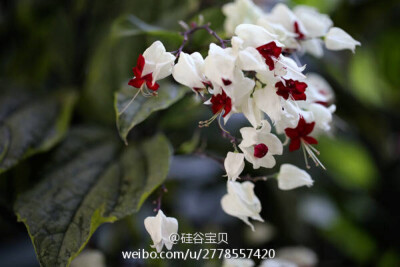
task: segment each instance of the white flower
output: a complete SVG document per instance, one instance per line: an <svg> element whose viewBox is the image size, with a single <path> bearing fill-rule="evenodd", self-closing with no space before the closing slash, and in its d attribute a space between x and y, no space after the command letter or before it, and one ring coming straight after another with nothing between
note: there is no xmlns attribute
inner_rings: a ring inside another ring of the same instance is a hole
<svg viewBox="0 0 400 267"><path fill-rule="evenodd" d="M243 101L247 101L247 100L250 96L250 94L255 85L255 83L253 79L248 78L244 76L243 72L236 68L234 71L234 75L232 80L230 84L224 86L224 90L229 97L231 98L234 111L238 111L239 107L242 105Z"/></svg>
<svg viewBox="0 0 400 267"><path fill-rule="evenodd" d="M251 24L242 24L237 26L235 30L235 34L241 39L243 40L243 47L252 47L256 48L271 42L274 41L276 42L277 46L282 47L280 46L284 46L277 41L277 35L271 33L264 28L260 26Z"/></svg>
<svg viewBox="0 0 400 267"><path fill-rule="evenodd" d="M305 112L299 108L299 104L295 102L301 102L299 101L294 101L281 99L282 106L282 110L280 119L275 122L275 128L277 132L277 133L282 134L286 128L294 128L297 126L300 116L300 115L306 118L307 121L312 121L313 117L311 117L311 113L309 112Z"/></svg>
<svg viewBox="0 0 400 267"><path fill-rule="evenodd" d="M299 21L295 15L285 4L279 3L274 6L270 13L265 16L265 19L270 22L281 25L287 30L291 32L294 32L294 23ZM299 27L304 34L305 32L304 26L300 23Z"/></svg>
<svg viewBox="0 0 400 267"><path fill-rule="evenodd" d="M223 48L213 43L211 43L209 48L208 55L205 59L204 64L204 74L206 75L207 79L211 81L215 87L222 87L233 82L234 76L235 64L236 58L233 53L232 48ZM214 88L217 90L220 88Z"/></svg>
<svg viewBox="0 0 400 267"><path fill-rule="evenodd" d="M233 76L229 79L220 79L226 83L224 86L220 86L215 82L213 82L215 88L209 91L213 94L212 98L203 103L208 105L211 104L212 106L212 110L215 110L214 114L218 113L223 108L225 108L225 112L223 116L224 122L226 124L232 114L240 111L243 104L247 101L250 96L251 92L255 85L254 80L249 78L245 77L242 71L234 67L234 72ZM220 77L218 73L216 77Z"/></svg>
<svg viewBox="0 0 400 267"><path fill-rule="evenodd" d="M243 170L245 165L244 160L244 156L242 153L238 153L228 152L226 159L225 157L224 166L229 180L231 180L235 181L239 176Z"/></svg>
<svg viewBox="0 0 400 267"><path fill-rule="evenodd" d="M305 65L303 66L298 66L296 62L292 59L281 55L276 63L275 68L275 75L277 75L281 76L286 79L301 80L302 80L307 77L301 72L305 69Z"/></svg>
<svg viewBox="0 0 400 267"><path fill-rule="evenodd" d="M253 267L255 264L253 260L249 259L245 259L237 258L239 259L231 258L225 258L223 262L222 267Z"/></svg>
<svg viewBox="0 0 400 267"><path fill-rule="evenodd" d="M303 50L308 53L318 58L322 57L324 53L323 46L323 41L320 39L319 39L313 38L315 39L304 40L306 41L301 41L301 45Z"/></svg>
<svg viewBox="0 0 400 267"><path fill-rule="evenodd" d="M263 11L258 7L250 0L237 0L234 2L226 4L222 7L222 11L226 18L224 25L225 30L227 34L232 35L237 25L245 23L255 23L260 16L262 15Z"/></svg>
<svg viewBox="0 0 400 267"><path fill-rule="evenodd" d="M106 267L105 257L101 251L92 249L86 249L81 253L72 261L70 266L73 267Z"/></svg>
<svg viewBox="0 0 400 267"><path fill-rule="evenodd" d="M289 164L282 164L280 168L280 171L277 178L278 182L278 185L279 189L284 190L290 190L299 187L303 186L307 186L309 187L313 185L313 181L308 173L301 169L293 165Z"/></svg>
<svg viewBox="0 0 400 267"><path fill-rule="evenodd" d="M148 217L144 220L144 224L147 231L150 235L154 244L150 247L156 248L157 252L161 252L164 244L169 251L171 249L173 244L170 239L170 234L176 234L178 230L178 223L176 219L172 217L166 217L162 211L163 210L159 210L156 216L152 217Z"/></svg>
<svg viewBox="0 0 400 267"><path fill-rule="evenodd" d="M307 102L312 103L318 102L321 103L325 103L327 104L333 101L334 97L334 93L332 88L326 80L320 75L316 73L307 73L307 78L306 82L308 86L308 87L305 93L306 93L307 97Z"/></svg>
<svg viewBox="0 0 400 267"><path fill-rule="evenodd" d="M307 105L307 110L313 114L313 121L315 121L315 126L311 134L319 134L320 131L325 132L329 131L331 127L330 125L332 121L332 114L331 110L323 105L315 103L314 103Z"/></svg>
<svg viewBox="0 0 400 267"><path fill-rule="evenodd" d="M330 19L328 15L319 13L315 8L307 6L300 5L295 7L293 11L295 15L302 23L304 27L307 32L307 37L310 38L321 37L325 35L333 24L332 20Z"/></svg>
<svg viewBox="0 0 400 267"><path fill-rule="evenodd" d="M286 247L278 250L276 254L277 254L276 257L280 259L289 261L299 266L316 266L318 262L318 259L316 253L310 249L305 247Z"/></svg>
<svg viewBox="0 0 400 267"><path fill-rule="evenodd" d="M244 48L244 40L236 36L234 36L231 40L232 47L233 51L238 57L236 64L241 70L248 71L257 71L255 72L267 70L266 69L267 67L264 60L261 55L256 48L252 47L248 47Z"/></svg>
<svg viewBox="0 0 400 267"><path fill-rule="evenodd" d="M297 34L293 32L288 30L280 24L274 23L270 21L267 17L262 17L257 21L257 25L261 26L271 33L277 35L277 40L285 45L286 48L296 49L300 48L298 43L295 39L296 36L297 38Z"/></svg>
<svg viewBox="0 0 400 267"><path fill-rule="evenodd" d="M261 126L261 122L263 118L263 114L256 104L255 99L254 97L251 97L247 98L247 101L244 101L241 107L241 110L243 114L252 125L252 126L256 128L260 126Z"/></svg>
<svg viewBox="0 0 400 267"><path fill-rule="evenodd" d="M242 183L230 181L228 181L227 184L228 193L221 199L221 204L223 211L230 215L237 217L243 221L247 224L254 230L254 226L249 222L249 218L263 222L263 220L259 214L261 210L261 204L258 198L254 193L254 184L247 181Z"/></svg>
<svg viewBox="0 0 400 267"><path fill-rule="evenodd" d="M300 267L294 263L291 262L286 260L276 258L274 259L267 259L262 261L259 267Z"/></svg>
<svg viewBox="0 0 400 267"><path fill-rule="evenodd" d="M192 89L197 90L205 87L203 82L207 82L203 73L204 61L200 53L196 52L189 55L181 51L178 62L174 67L172 73L173 76L176 81Z"/></svg>
<svg viewBox="0 0 400 267"><path fill-rule="evenodd" d="M243 139L239 146L239 147L243 152L245 156L246 160L252 163L254 169L258 169L259 167L272 168L276 162L273 155L281 155L283 151L283 147L281 142L274 134L270 133L271 127L268 121L264 120L261 122L262 126L259 130L251 127L245 127L240 129L241 134Z"/></svg>
<svg viewBox="0 0 400 267"><path fill-rule="evenodd" d="M355 40L347 33L343 30L339 28L335 27L332 27L329 31L325 37L325 44L328 49L333 50L337 50L350 49L354 53L357 45L361 46L361 43Z"/></svg>
<svg viewBox="0 0 400 267"><path fill-rule="evenodd" d="M164 45L160 41L156 41L148 48L147 48L143 54L145 61L144 70L143 68L142 77L152 72L153 83L158 80L165 78L171 74L175 59L174 55L166 51Z"/></svg>
<svg viewBox="0 0 400 267"><path fill-rule="evenodd" d="M277 91L275 87L275 82L269 82L266 87L256 90L253 95L255 103L256 103L257 107L268 115L271 119L274 122L280 119L282 111L281 97L275 93L277 92Z"/></svg>

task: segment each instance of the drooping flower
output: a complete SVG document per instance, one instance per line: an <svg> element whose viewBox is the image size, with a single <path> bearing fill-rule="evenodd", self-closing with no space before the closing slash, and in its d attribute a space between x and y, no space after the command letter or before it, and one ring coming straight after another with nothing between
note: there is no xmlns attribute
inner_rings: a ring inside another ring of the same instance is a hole
<svg viewBox="0 0 400 267"><path fill-rule="evenodd" d="M242 183L230 181L228 181L227 184L228 193L221 199L221 205L223 210L228 214L236 217L240 219L250 226L254 231L254 226L249 222L249 218L263 222L263 220L259 214L261 210L261 204L258 198L254 193L254 184L248 181Z"/></svg>
<svg viewBox="0 0 400 267"><path fill-rule="evenodd" d="M294 151L299 149L300 147L302 142L306 144L316 144L319 142L313 137L309 136L309 134L313 131L315 124L315 122L307 123L304 118L303 116L300 116L298 124L295 128L286 128L285 131L286 134L291 140L289 147L289 151Z"/></svg>
<svg viewBox="0 0 400 267"><path fill-rule="evenodd" d="M251 127L245 127L240 130L243 139L239 146L239 147L243 152L245 156L246 160L253 164L253 169L258 169L259 167L272 168L276 163L274 155L281 155L283 151L283 147L281 142L275 135L271 133L271 127L268 121L264 120L261 122L262 126L259 130Z"/></svg>
<svg viewBox="0 0 400 267"><path fill-rule="evenodd" d="M228 85L232 82L234 78L234 74L236 57L233 53L232 48L223 48L211 42L209 49L208 54L204 61L204 73L208 80L211 81L214 86L218 91L218 87L222 87Z"/></svg>
<svg viewBox="0 0 400 267"><path fill-rule="evenodd" d="M228 152L224 162L224 166L227 174L228 180L232 180L235 181L243 171L245 165L244 160L244 154L242 153L238 153Z"/></svg>
<svg viewBox="0 0 400 267"><path fill-rule="evenodd" d="M159 41L155 41L150 47L146 49L142 56L140 55L137 62L137 66L133 68L133 70L135 77L129 81L129 85L140 89L145 82L148 89L155 91L160 87L156 82L156 81L164 78L171 74L174 61L175 61L175 56L168 52L166 50L163 44Z"/></svg>
<svg viewBox="0 0 400 267"><path fill-rule="evenodd" d="M200 91L207 86L206 85L207 81L203 73L204 61L200 53L196 52L189 55L181 51L178 62L174 67L172 73L174 79L178 82L190 88L196 92Z"/></svg>
<svg viewBox="0 0 400 267"><path fill-rule="evenodd" d="M142 54L140 54L137 61L137 65L132 69L134 74L134 78L133 78L127 83L131 86L137 88L141 88L145 82L147 84L146 85L149 89L154 91L158 90L159 86L159 84L155 83L153 85L153 78L152 73L149 73L145 75L143 75L143 69L145 65L145 59Z"/></svg>
<svg viewBox="0 0 400 267"><path fill-rule="evenodd" d="M291 164L282 164L277 178L278 182L278 185L279 189L284 190L290 190L299 187L303 186L307 186L309 187L313 185L313 181L308 173L301 169Z"/></svg>
<svg viewBox="0 0 400 267"><path fill-rule="evenodd" d="M277 94L282 97L286 100L291 96L294 100L306 100L306 96L305 92L307 87L306 83L295 80L289 79L291 80L284 80L284 82L281 81L275 84L275 85L278 90L277 89Z"/></svg>
<svg viewBox="0 0 400 267"><path fill-rule="evenodd" d="M347 33L343 30L339 28L335 27L332 27L326 35L325 38L325 44L328 50L341 50L348 49L352 51L354 53L357 45L359 46L362 44L354 39Z"/></svg>
<svg viewBox="0 0 400 267"><path fill-rule="evenodd" d="M173 244L170 239L171 234L176 234L178 230L178 223L176 219L172 217L166 217L162 211L163 210L159 210L156 216L150 216L145 219L144 224L147 231L150 235L153 242L153 246L152 244L151 247L156 248L157 252L161 252L164 244L169 251L171 249Z"/></svg>

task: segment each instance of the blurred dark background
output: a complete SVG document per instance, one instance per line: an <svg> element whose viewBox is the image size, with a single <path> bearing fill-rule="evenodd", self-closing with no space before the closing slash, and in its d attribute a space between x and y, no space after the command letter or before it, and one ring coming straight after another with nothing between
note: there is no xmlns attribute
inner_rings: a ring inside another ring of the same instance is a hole
<svg viewBox="0 0 400 267"><path fill-rule="evenodd" d="M210 112L201 106L189 94L168 110L154 115L138 128L144 133L161 128L172 141L176 152L167 184L169 191L164 200L163 209L168 215L178 218L181 232L228 232L230 248L278 248L290 246L306 246L317 253L320 266L400 266L400 119L400 1L350 0L295 0L287 4L308 4L331 16L336 26L341 27L362 43L354 55L349 52L326 52L326 56L321 60L306 56L302 60L309 70L323 75L336 91L337 109L333 136L321 138L318 148L328 171L312 168L310 172L315 181L315 186L287 192L279 191L274 181L257 182L256 193L263 205L262 215L267 224L255 225L259 235L251 234L247 226L237 219L223 214L219 202L226 189L222 178L223 170L213 160L189 153L197 142L206 144L211 153L222 157L230 147L229 142L221 137L216 125L207 129L197 130L197 122L209 117ZM177 20L190 22L202 13L205 21L212 22L212 28L222 33L224 17L219 9L226 1L206 0L88 1L13 0L0 2L0 88L22 88L36 95L46 95L53 91L69 88L78 92L79 100L74 112L72 124L91 123L115 130L115 116L113 108L113 92L119 89L129 78L138 54L156 39L162 40L169 51L176 50L181 40L164 34L121 33L125 26L122 21L129 13L142 20L142 29L154 25L172 32L180 30ZM32 157L0 176L0 266L38 266L33 249L24 225L17 222L12 207L16 197L38 181L37 168L49 158L45 153ZM151 196L139 214L99 228L87 246L99 250L105 255L108 266L173 266L173 262L142 261L132 262L122 260L120 250L149 248L150 239L143 227L143 219L152 213L152 200L157 196ZM206 50L211 39L207 34L197 33L187 51ZM295 162L299 167L306 168L300 151L281 158L278 163ZM237 115L228 128L234 133L244 124L244 120ZM267 10L276 2L259 0L258 4ZM196 262L197 265L220 266L218 261ZM197 248L193 246L178 245L176 249ZM179 265L193 265L190 261Z"/></svg>

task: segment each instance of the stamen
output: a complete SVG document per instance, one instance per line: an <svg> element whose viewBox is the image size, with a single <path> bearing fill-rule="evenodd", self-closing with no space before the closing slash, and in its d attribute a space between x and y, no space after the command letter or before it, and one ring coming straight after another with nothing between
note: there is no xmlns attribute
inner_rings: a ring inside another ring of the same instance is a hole
<svg viewBox="0 0 400 267"><path fill-rule="evenodd" d="M304 144L304 148L308 151L307 152L312 160L313 160L316 166L320 166L325 170L326 170L325 166L322 164L318 158L310 148L311 147L313 146L306 144Z"/></svg>
<svg viewBox="0 0 400 267"><path fill-rule="evenodd" d="M208 127L221 113L222 109L220 111L215 114L209 119L205 121L201 121L199 122L199 126L200 128L204 127Z"/></svg>
<svg viewBox="0 0 400 267"><path fill-rule="evenodd" d="M141 88L139 88L137 92L129 102L122 110L122 111L118 113L118 115L122 115L126 110L133 102L138 95L142 90L142 86Z"/></svg>
<svg viewBox="0 0 400 267"><path fill-rule="evenodd" d="M302 143L302 148L303 154L305 161L307 169L308 169L312 168L309 166L307 157L306 153L305 149L306 151L304 143L302 141L301 145Z"/></svg>

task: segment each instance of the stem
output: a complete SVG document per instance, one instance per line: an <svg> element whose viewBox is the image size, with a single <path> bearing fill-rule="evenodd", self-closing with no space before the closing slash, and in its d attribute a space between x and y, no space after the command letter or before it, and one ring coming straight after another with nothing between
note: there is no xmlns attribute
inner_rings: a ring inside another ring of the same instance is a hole
<svg viewBox="0 0 400 267"><path fill-rule="evenodd" d="M232 135L228 132L226 131L222 131L222 136L230 141L234 147L235 150L239 150L237 148L238 143L238 139Z"/></svg>
<svg viewBox="0 0 400 267"><path fill-rule="evenodd" d="M160 187L159 193L157 199L152 203L156 205L156 208L154 208L153 212L157 212L161 209L162 199L163 195L168 192L168 191L165 185L163 183Z"/></svg>
<svg viewBox="0 0 400 267"><path fill-rule="evenodd" d="M184 37L184 39L181 45L178 49L177 51L171 52L177 55L175 56L178 58L180 54L181 53L188 42L190 38L190 36L196 32L197 31L202 29L206 30L209 34L215 37L220 43L222 48L226 48L226 44L225 43L229 41L224 40L220 37L219 37L217 33L210 28L211 23L206 23L208 24L202 25L192 24L192 28L180 34Z"/></svg>
<svg viewBox="0 0 400 267"><path fill-rule="evenodd" d="M266 176L263 176L251 177L249 174L245 176L241 177L239 177L240 180L245 181L250 181L254 182L261 181L266 181L270 178L274 178L279 174L277 173L269 175Z"/></svg>
<svg viewBox="0 0 400 267"><path fill-rule="evenodd" d="M224 169L224 158L216 156L204 151L200 150L198 150L193 154L204 158L209 158L220 164L219 165L223 168L221 169Z"/></svg>

